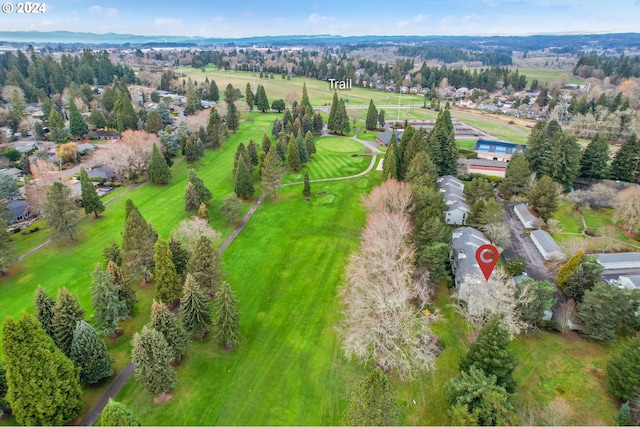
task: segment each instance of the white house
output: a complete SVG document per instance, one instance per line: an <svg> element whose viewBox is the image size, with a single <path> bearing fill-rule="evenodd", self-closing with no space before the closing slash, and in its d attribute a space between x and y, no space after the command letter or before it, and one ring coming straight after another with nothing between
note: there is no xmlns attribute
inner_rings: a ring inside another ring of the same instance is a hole
<svg viewBox="0 0 640 427"><path fill-rule="evenodd" d="M447 205L448 209L445 213L445 223L452 225L462 225L466 224L466 220L469 216L470 208L468 204L464 202L460 201L444 201Z"/></svg>
<svg viewBox="0 0 640 427"><path fill-rule="evenodd" d="M536 218L531 212L528 207L525 203L520 203L514 206L514 211L516 215L519 219L525 228L531 229L535 228Z"/></svg>
<svg viewBox="0 0 640 427"><path fill-rule="evenodd" d="M437 179L436 184L443 196L447 208L444 214L446 223L452 225L464 225L468 216L470 211L470 207L466 202L464 194L464 184L458 179L452 176L448 175Z"/></svg>
<svg viewBox="0 0 640 427"><path fill-rule="evenodd" d="M558 261L564 258L564 254L561 249L558 245L553 239L549 233L543 230L538 229L531 232L530 236L534 244L539 251L542 255L545 260Z"/></svg>

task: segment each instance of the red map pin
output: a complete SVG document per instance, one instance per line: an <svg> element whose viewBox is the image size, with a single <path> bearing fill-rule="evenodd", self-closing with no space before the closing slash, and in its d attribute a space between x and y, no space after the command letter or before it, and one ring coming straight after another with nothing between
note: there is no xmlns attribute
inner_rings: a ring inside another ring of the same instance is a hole
<svg viewBox="0 0 640 427"><path fill-rule="evenodd" d="M498 260L499 253L496 247L490 244L484 244L477 249L476 254L476 259L483 274L486 280L488 281L495 266Z"/></svg>

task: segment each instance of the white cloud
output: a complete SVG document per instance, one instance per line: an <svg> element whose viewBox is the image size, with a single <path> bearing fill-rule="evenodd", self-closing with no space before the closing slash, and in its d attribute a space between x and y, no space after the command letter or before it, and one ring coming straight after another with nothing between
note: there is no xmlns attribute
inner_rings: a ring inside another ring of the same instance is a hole
<svg viewBox="0 0 640 427"><path fill-rule="evenodd" d="M250 11L245 11L241 13L241 16L244 17L248 17L255 16L255 13Z"/></svg>
<svg viewBox="0 0 640 427"><path fill-rule="evenodd" d="M321 15L318 13L314 13L309 16L308 21L311 22L316 22L333 21L335 18L329 16L325 16Z"/></svg>
<svg viewBox="0 0 640 427"><path fill-rule="evenodd" d="M418 14L412 19L398 22L398 27L404 28L409 26L411 25L418 24L424 22L429 19L430 15Z"/></svg>
<svg viewBox="0 0 640 427"><path fill-rule="evenodd" d="M104 15L104 16L112 18L118 16L119 14L119 10L115 8L107 8L97 5L95 5L88 8L91 13Z"/></svg>
<svg viewBox="0 0 640 427"><path fill-rule="evenodd" d="M153 23L157 26L181 26L182 24L182 20L173 18L156 18Z"/></svg>

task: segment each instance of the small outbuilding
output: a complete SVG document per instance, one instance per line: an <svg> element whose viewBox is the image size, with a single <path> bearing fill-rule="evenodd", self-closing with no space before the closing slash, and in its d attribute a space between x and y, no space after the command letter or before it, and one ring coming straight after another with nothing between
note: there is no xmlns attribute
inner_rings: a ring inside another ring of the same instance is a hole
<svg viewBox="0 0 640 427"><path fill-rule="evenodd" d="M535 224L537 219L531 212L528 207L525 203L520 203L514 206L514 212L521 222L526 229L531 229L536 228Z"/></svg>
<svg viewBox="0 0 640 427"><path fill-rule="evenodd" d="M538 229L531 232L530 236L534 244L541 254L545 260L552 261L558 261L564 258L564 254L561 249L549 233L543 230Z"/></svg>

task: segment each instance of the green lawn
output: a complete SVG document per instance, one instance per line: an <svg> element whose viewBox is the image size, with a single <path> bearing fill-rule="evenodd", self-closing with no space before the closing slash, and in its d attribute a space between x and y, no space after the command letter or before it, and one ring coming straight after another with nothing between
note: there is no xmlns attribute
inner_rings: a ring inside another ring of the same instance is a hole
<svg viewBox="0 0 640 427"><path fill-rule="evenodd" d="M456 145L460 148L471 150L472 150L476 143L476 140L456 140Z"/></svg>
<svg viewBox="0 0 640 427"><path fill-rule="evenodd" d="M344 359L336 333L340 307L336 291L344 279L343 269L348 256L358 245L360 230L364 223L364 213L359 207L359 196L378 182L379 178L363 177L355 180L312 184L312 193L327 192L320 196L313 196L311 202L303 202L299 186L284 188L277 201L267 200L223 257L228 278L239 301L243 339L238 349L232 352L221 351L210 341L195 343L178 369L178 384L172 401L162 406L153 404L151 396L145 393L136 381L130 381L117 397L142 417L144 424L209 425L340 425L349 393L356 381L364 376L365 369Z"/></svg>
<svg viewBox="0 0 640 427"><path fill-rule="evenodd" d="M584 228L578 212L574 211L573 206L568 202L564 201L560 203L558 210L552 215L552 218L558 220L562 228L561 232L566 233L581 233Z"/></svg>
<svg viewBox="0 0 640 427"><path fill-rule="evenodd" d="M375 141L377 136L378 135L383 132L379 132L368 130L364 128L362 128L358 133L357 138L363 140L371 141Z"/></svg>
<svg viewBox="0 0 640 427"><path fill-rule="evenodd" d="M304 173L308 171L311 180L354 175L363 171L367 168L371 160L369 156L361 156L353 157L352 154L364 154L364 150L365 146L351 139L331 136L317 139L315 143L318 152L313 156L312 161L307 164L300 172L292 173L294 172L287 173L283 180L284 183L302 181L304 176Z"/></svg>

